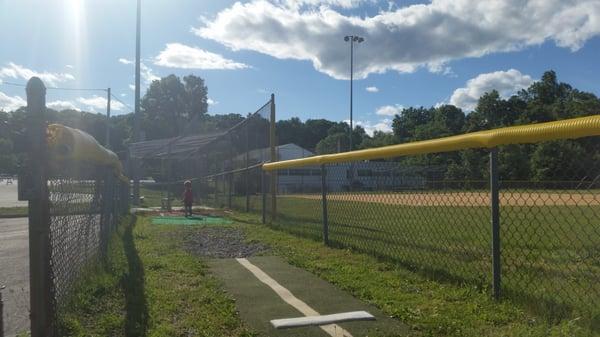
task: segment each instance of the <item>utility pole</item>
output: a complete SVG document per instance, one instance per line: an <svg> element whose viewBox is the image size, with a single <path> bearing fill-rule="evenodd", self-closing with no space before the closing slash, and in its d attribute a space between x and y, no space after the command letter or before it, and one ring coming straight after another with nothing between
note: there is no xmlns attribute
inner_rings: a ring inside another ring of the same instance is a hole
<svg viewBox="0 0 600 337"><path fill-rule="evenodd" d="M133 136L134 142L140 142L140 62L141 36L141 0L137 0L137 9L136 32L136 50L135 73L135 108L134 117ZM133 205L139 205L140 190L139 175L139 163L137 158L130 158L131 163L133 168L132 172L133 178Z"/></svg>
<svg viewBox="0 0 600 337"><path fill-rule="evenodd" d="M106 115L107 117L106 126L105 147L109 149L110 149L110 119L111 99L111 88L107 88L107 110Z"/></svg>

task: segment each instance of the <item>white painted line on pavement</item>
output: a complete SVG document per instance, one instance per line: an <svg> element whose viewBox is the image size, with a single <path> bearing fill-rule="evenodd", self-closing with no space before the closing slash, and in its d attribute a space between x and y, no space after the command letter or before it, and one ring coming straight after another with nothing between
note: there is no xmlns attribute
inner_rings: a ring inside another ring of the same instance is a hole
<svg viewBox="0 0 600 337"><path fill-rule="evenodd" d="M254 275L257 279L271 288L283 300L306 316L320 316L318 312L296 297L287 289L256 266L244 258L236 258L237 261ZM320 328L333 337L353 337L348 331L336 324L321 325Z"/></svg>

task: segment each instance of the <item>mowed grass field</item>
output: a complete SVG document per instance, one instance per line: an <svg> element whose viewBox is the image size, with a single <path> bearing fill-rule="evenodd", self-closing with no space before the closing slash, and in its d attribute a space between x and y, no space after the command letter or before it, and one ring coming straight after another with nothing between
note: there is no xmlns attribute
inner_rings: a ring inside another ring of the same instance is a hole
<svg viewBox="0 0 600 337"><path fill-rule="evenodd" d="M582 205L561 205L554 201L549 205L527 204L520 206L501 206L502 298L519 302L535 312L552 321L568 318L580 319L595 330L600 330L600 224L600 207L595 202ZM491 283L491 233L490 206L459 206L452 202L433 207L431 203L395 204L388 201L394 196L387 195L385 204L375 194L371 203L364 195L342 193L328 195L329 239L331 246L364 252L389 260L438 280L488 288ZM278 196L277 219L270 226L301 236L322 241L322 205L320 195ZM424 192L423 199L438 197ZM549 195L548 200L555 198L555 194ZM519 192L520 197L525 197L524 192ZM461 198L460 193L456 193L455 198ZM536 198L545 197L537 193Z"/></svg>

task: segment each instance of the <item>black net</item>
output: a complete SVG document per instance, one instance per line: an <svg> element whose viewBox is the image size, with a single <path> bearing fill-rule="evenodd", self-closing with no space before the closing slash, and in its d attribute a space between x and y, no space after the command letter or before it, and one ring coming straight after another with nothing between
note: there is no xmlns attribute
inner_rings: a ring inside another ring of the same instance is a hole
<svg viewBox="0 0 600 337"><path fill-rule="evenodd" d="M136 145L132 150L137 153L149 153L153 151L161 154L145 159L149 167L159 168L160 174L151 175L160 182L145 183L143 193L147 205L168 208L172 206L182 206L181 198L186 180L191 181L195 204L221 208L227 208L260 214L263 210L263 189L262 164L271 160L271 117L274 107L270 100L254 113L249 115L236 125L225 131L211 136L190 136L173 138L166 143L162 140L161 150L152 149L159 141L153 141Z"/></svg>

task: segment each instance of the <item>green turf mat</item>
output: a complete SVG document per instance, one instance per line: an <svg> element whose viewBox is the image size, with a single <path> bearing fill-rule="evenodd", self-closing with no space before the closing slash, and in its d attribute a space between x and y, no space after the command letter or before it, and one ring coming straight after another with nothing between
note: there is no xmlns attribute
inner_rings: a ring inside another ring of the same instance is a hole
<svg viewBox="0 0 600 337"><path fill-rule="evenodd" d="M226 224L230 224L233 222L231 220L220 217L202 216L185 217L181 216L162 216L160 217L153 217L151 221L152 225L209 225Z"/></svg>

